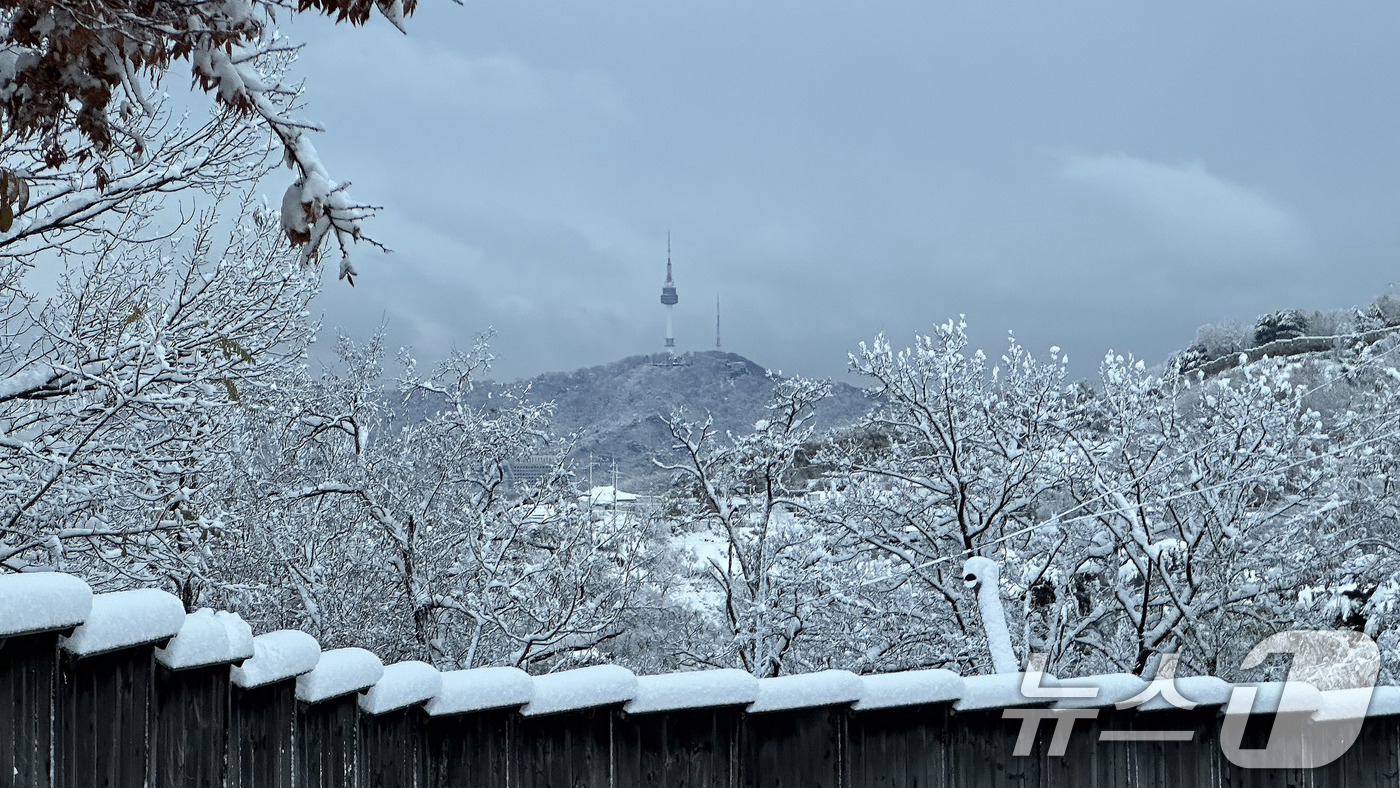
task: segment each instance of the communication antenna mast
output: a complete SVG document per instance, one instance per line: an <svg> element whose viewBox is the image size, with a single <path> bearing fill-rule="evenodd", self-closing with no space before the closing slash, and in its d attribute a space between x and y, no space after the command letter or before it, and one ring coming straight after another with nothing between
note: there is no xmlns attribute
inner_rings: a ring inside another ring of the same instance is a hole
<svg viewBox="0 0 1400 788"><path fill-rule="evenodd" d="M717 294L716 299L716 315L715 332L716 340L715 347L716 351L722 351L720 323L720 298Z"/></svg>

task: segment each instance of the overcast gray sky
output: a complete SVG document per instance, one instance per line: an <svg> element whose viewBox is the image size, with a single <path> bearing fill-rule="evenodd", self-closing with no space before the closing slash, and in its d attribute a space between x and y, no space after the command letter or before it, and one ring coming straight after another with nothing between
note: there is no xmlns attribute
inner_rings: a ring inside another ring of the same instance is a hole
<svg viewBox="0 0 1400 788"><path fill-rule="evenodd" d="M1190 341L1200 324L1289 307L1326 308L1367 302L1400 277L1400 10L1395 2L977 2L778 0L467 0L464 6L424 0L405 37L379 18L361 31L301 20L286 31L308 45L296 69L308 82L309 116L329 127L315 142L334 175L353 181L355 197L387 207L370 228L395 254L360 253L356 288L330 281L318 302L328 324L362 336L387 317L391 342L411 345L427 360L493 326L502 379L588 365L660 349L665 320L658 300L670 227L678 291L677 337L681 349L713 348L714 299L724 299L724 347L784 372L845 377L846 352L881 330L901 344L947 318L964 312L979 344L998 351L1009 328L1037 354L1056 343L1070 353L1076 374L1091 375L1108 348L1156 361Z"/></svg>

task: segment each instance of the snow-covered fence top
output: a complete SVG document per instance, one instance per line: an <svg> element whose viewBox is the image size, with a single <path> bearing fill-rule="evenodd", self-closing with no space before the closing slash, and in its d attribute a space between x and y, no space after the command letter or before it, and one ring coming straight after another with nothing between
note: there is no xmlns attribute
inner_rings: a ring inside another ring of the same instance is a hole
<svg viewBox="0 0 1400 788"><path fill-rule="evenodd" d="M499 756L496 766L522 786L597 780L600 767L615 784L629 784L628 769L689 769L684 779L705 784L801 761L815 785L828 784L820 774L853 774L888 747L888 740L921 729L919 742L986 750L963 761L988 763L1010 757L1023 721L1043 713L1093 720L1129 713L1141 727L1160 712L1189 711L1199 720L1219 720L1232 712L1236 686L1210 676L1148 682L1130 673L1067 678L1021 673L963 676L944 669L861 676L840 669L760 680L737 670L712 670L639 677L621 666L603 665L534 676L509 666L443 672L415 660L386 666L373 653L353 647L324 651L311 635L289 630L255 635L235 614L206 610L186 614L178 598L157 590L94 594L80 579L58 574L0 575L0 773L15 776L17 785L46 785L52 770L61 786L155 778L151 770L196 768L169 759L212 747L229 749L201 756L226 785L276 784L294 772L313 785L341 769L362 770L375 785L470 785L462 761ZM1400 767L1400 687L1320 691L1305 684L1286 694L1279 683L1248 684L1253 714L1301 715L1318 722L1384 717L1384 768ZM101 733L107 718L126 728L136 725L131 753L95 757L81 739ZM696 747L696 736L707 741L685 765L659 754L675 747ZM1197 746L1221 768L1210 731L1195 730ZM926 775L953 762L947 752L940 766L906 764L894 770ZM557 774L531 759L558 758L574 765ZM227 729L205 731L210 719L226 721ZM297 737L295 747L276 739L284 734ZM594 772L568 772L581 762ZM181 740L160 750L162 737ZM1041 766L1043 783L1058 784ZM661 761L645 768L650 752Z"/></svg>
<svg viewBox="0 0 1400 788"><path fill-rule="evenodd" d="M860 711L929 704L949 704L958 712L1045 705L1063 709L1111 706L1141 693L1149 684L1136 675L1120 674L1059 679L1046 673L1028 680L1022 673L967 676L941 669L863 676L838 670L760 680L735 670L713 670L638 677L620 666L597 666L532 677L515 668L484 668L441 673L420 661L384 666L371 652L353 648L323 652L312 636L291 629L254 636L236 614L203 609L187 615L174 596L152 589L96 594L79 578L57 573L0 575L0 638L69 630L60 647L80 657L148 644L161 644L154 657L172 670L232 663L232 683L248 689L296 677L298 700L313 704L352 693L361 694L360 708L369 715L422 706L434 717L511 707L530 717L618 704L630 714L714 707L740 707L754 713L838 705ZM1197 705L1224 707L1234 686L1215 677L1183 677L1172 682L1179 693ZM1368 716L1400 714L1400 687L1377 687ZM1058 698L1035 690L1093 689L1093 696ZM1158 694L1136 707L1144 711L1176 708ZM1260 685L1259 707L1270 703L1269 685ZM1314 697L1325 708L1330 693L1321 691Z"/></svg>

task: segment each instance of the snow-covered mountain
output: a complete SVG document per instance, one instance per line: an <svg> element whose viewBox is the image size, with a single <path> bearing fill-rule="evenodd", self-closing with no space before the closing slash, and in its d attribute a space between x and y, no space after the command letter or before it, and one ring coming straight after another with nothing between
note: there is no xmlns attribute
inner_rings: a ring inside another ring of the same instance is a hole
<svg viewBox="0 0 1400 788"><path fill-rule="evenodd" d="M527 388L526 400L555 403L555 432L579 435L574 452L581 474L586 474L591 455L596 481L610 483L615 460L619 479L632 488L646 488L661 482L651 458L667 453L672 443L662 418L678 407L697 420L710 414L719 430L746 433L764 416L775 380L763 366L735 353L708 351L684 354L677 364L665 364L665 357L633 356L612 363L568 372L553 372L508 384L490 383L480 386L475 393L480 406L504 390ZM845 383L834 382L831 395L818 408L817 427L821 429L850 425L866 412L873 403L863 390Z"/></svg>

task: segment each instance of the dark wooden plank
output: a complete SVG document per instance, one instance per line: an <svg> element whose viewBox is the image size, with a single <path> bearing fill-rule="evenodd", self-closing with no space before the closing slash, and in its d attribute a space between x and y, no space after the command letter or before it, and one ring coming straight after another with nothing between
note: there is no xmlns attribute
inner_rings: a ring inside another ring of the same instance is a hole
<svg viewBox="0 0 1400 788"><path fill-rule="evenodd" d="M228 765L228 785L232 788L291 788L294 762L294 735L296 710L295 679L250 689L231 687Z"/></svg>
<svg viewBox="0 0 1400 788"><path fill-rule="evenodd" d="M79 659L65 653L60 657L56 707L55 736L56 785L62 788L114 788L145 785L148 777L148 745L154 735L151 696L153 669L153 646L144 646Z"/></svg>
<svg viewBox="0 0 1400 788"><path fill-rule="evenodd" d="M1302 769L1254 769L1241 767L1231 763L1222 751L1221 758L1221 785L1231 788L1292 788L1306 784L1308 778ZM1263 749L1269 746L1278 714L1251 714L1245 727L1240 746L1242 750ZM1302 742L1292 742L1291 747L1302 747Z"/></svg>
<svg viewBox="0 0 1400 788"><path fill-rule="evenodd" d="M229 666L223 666L177 671L156 664L155 701L156 733L152 746L152 770L157 788L220 788L224 785L229 718Z"/></svg>
<svg viewBox="0 0 1400 788"><path fill-rule="evenodd" d="M844 744L847 706L829 706L749 715L744 716L738 759L741 785L747 788L834 788L842 783L842 751Z"/></svg>
<svg viewBox="0 0 1400 788"><path fill-rule="evenodd" d="M538 717L521 717L517 722L513 750L515 780L510 784L522 788L587 788L610 785L612 770L612 727L615 707L601 707Z"/></svg>
<svg viewBox="0 0 1400 788"><path fill-rule="evenodd" d="M1128 784L1148 788L1177 788L1184 785L1215 786L1220 785L1219 711L1217 707L1204 707L1191 710L1170 710L1147 712L1126 711L1121 713L1105 712L1103 724L1097 726L1097 731L1122 730L1143 733L1161 731L1191 731L1193 735L1190 741L1099 742L1099 752L1109 752L1111 757L1125 757Z"/></svg>
<svg viewBox="0 0 1400 788"><path fill-rule="evenodd" d="M663 788L730 788L733 784L733 765L742 709L738 707L717 707L638 715L619 714L614 722L614 757L617 785Z"/></svg>
<svg viewBox="0 0 1400 788"><path fill-rule="evenodd" d="M358 694L353 693L342 697L315 704L298 703L296 718L297 739L296 756L299 786L320 786L334 788L354 786L357 763L359 725Z"/></svg>
<svg viewBox="0 0 1400 788"><path fill-rule="evenodd" d="M1368 788L1375 785L1400 785L1400 715L1368 718L1359 736L1345 754L1334 763L1318 769L1317 784L1334 785L1343 788Z"/></svg>
<svg viewBox="0 0 1400 788"><path fill-rule="evenodd" d="M961 788L1026 788L1043 784L1040 766L1040 747L1048 741L1049 729L1043 722L1041 734L1036 740L1036 746L1028 756L1014 756L1015 745L1022 721L1018 719L1003 719L1001 708L983 711L956 712L949 716L948 750L949 784Z"/></svg>
<svg viewBox="0 0 1400 788"><path fill-rule="evenodd" d="M362 714L360 720L360 788L419 788L427 785L428 766L426 733L427 717L421 707L416 706L382 715Z"/></svg>
<svg viewBox="0 0 1400 788"><path fill-rule="evenodd" d="M1139 742L1103 741L1099 735L1105 730L1133 732L1131 722L1139 713L1130 711L1120 712L1108 707L1086 710L1097 714L1091 719L1073 719L1064 753L1058 756L1053 754L1053 739L1058 721L1052 720L1041 723L1036 749L1039 760L1040 780L1046 786L1137 786L1132 777L1141 765L1134 763L1133 754Z"/></svg>
<svg viewBox="0 0 1400 788"><path fill-rule="evenodd" d="M948 785L949 704L937 704L853 712L847 722L847 785L874 788L917 786L921 788L943 788Z"/></svg>
<svg viewBox="0 0 1400 788"><path fill-rule="evenodd" d="M515 725L519 718L515 708L469 714L430 718L427 724L427 737L431 788L504 788L511 784L513 761L510 755L515 736Z"/></svg>
<svg viewBox="0 0 1400 788"><path fill-rule="evenodd" d="M58 657L56 633L11 637L0 642L0 785L12 785L16 788L49 788L53 777L51 750Z"/></svg>

